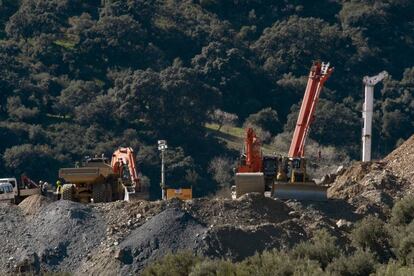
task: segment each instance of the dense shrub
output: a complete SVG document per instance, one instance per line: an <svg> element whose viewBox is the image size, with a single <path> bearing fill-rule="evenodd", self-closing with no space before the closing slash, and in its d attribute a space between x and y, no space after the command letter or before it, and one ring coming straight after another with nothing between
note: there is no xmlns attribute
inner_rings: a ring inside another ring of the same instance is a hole
<svg viewBox="0 0 414 276"><path fill-rule="evenodd" d="M408 234L402 237L401 235L396 235L396 238L398 238L396 246L396 254L398 259L401 263L406 264L414 265L414 233L406 233Z"/></svg>
<svg viewBox="0 0 414 276"><path fill-rule="evenodd" d="M315 261L293 257L286 253L275 250L271 251L267 251L249 258L240 264L240 270L247 274L243 275L305 275L317 275L322 273L322 270L317 262Z"/></svg>
<svg viewBox="0 0 414 276"><path fill-rule="evenodd" d="M238 271L237 265L229 261L219 260L210 260L208 259L203 261L196 264L195 265L192 269L189 275L190 276L213 276L217 275L228 276L232 276L241 275L241 271Z"/></svg>
<svg viewBox="0 0 414 276"><path fill-rule="evenodd" d="M413 221L414 217L414 196L409 195L401 200L401 201L397 202L392 209L392 213L391 222L396 225L406 225Z"/></svg>
<svg viewBox="0 0 414 276"><path fill-rule="evenodd" d="M386 258L390 256L390 234L388 231L384 222L377 218L371 216L366 218L365 218L356 225L351 234L352 244L358 248L364 250L368 250L374 253L379 257Z"/></svg>
<svg viewBox="0 0 414 276"><path fill-rule="evenodd" d="M394 262L390 262L390 263L380 266L377 270L375 274L377 276L401 276L414 275L414 267L410 266L402 266L401 264Z"/></svg>
<svg viewBox="0 0 414 276"><path fill-rule="evenodd" d="M296 258L308 259L318 261L324 269L332 260L340 255L340 249L336 245L336 239L325 230L318 230L314 235L310 241L303 242L299 244L292 250L291 254Z"/></svg>
<svg viewBox="0 0 414 276"><path fill-rule="evenodd" d="M202 261L202 258L195 256L190 252L178 252L180 253L166 255L165 257L158 261L153 263L145 269L142 275L147 276L157 276L168 275L175 276L188 275L191 271L193 266Z"/></svg>
<svg viewBox="0 0 414 276"><path fill-rule="evenodd" d="M367 275L375 271L375 267L377 263L373 254L367 251L358 250L354 255L348 256L342 256L336 259L331 263L327 267L326 271L332 275L354 276L358 276L358 275L362 276Z"/></svg>

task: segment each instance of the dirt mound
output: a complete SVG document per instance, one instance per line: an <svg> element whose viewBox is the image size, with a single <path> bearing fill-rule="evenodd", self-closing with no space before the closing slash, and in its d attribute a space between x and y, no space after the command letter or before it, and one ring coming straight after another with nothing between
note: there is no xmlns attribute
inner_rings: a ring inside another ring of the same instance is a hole
<svg viewBox="0 0 414 276"><path fill-rule="evenodd" d="M0 271L5 274L12 271L16 262L15 255L16 249L20 247L24 244L25 239L24 234L24 225L26 224L26 220L24 215L19 207L11 204L0 203L0 234L1 232L0 245L1 250L0 259Z"/></svg>
<svg viewBox="0 0 414 276"><path fill-rule="evenodd" d="M328 196L332 198L347 200L346 201L356 208L356 213L363 214L374 214L382 216L387 216L394 203L407 194L414 192L414 135L402 145L387 156L384 160L377 162L357 162L353 164L338 176L333 184L328 190Z"/></svg>
<svg viewBox="0 0 414 276"><path fill-rule="evenodd" d="M146 264L159 258L170 252L175 252L180 249L193 250L197 248L197 244L201 241L201 237L207 228L189 214L179 209L169 208L152 218L141 227L133 231L120 245L120 249L123 253L122 261L126 264L121 270L121 274L137 273L143 269Z"/></svg>
<svg viewBox="0 0 414 276"><path fill-rule="evenodd" d="M230 259L234 261L240 261L247 257L251 256L258 252L275 248L281 249L286 248L290 248L295 244L299 242L304 241L307 237L305 230L299 224L291 220L279 224L269 223L262 224L251 226L242 226L244 227L229 225L210 228L203 238L203 243L201 251L204 255L211 257L223 258Z"/></svg>
<svg viewBox="0 0 414 276"><path fill-rule="evenodd" d="M65 201L58 201L43 206L29 219L26 218L20 207L16 207L11 205L6 208L1 208L2 214L7 220L7 224L0 223L0 233L10 233L4 242L4 248L1 240L0 245L3 249L0 259L0 263L6 264L1 267L10 273L15 272L27 272L38 273L42 271L55 271L70 272L75 271L79 265L103 239L106 227L105 222L87 206L77 203Z"/></svg>
<svg viewBox="0 0 414 276"><path fill-rule="evenodd" d="M414 136L411 137L399 147L389 154L384 160L387 164L387 168L388 168L392 171L394 175L407 181L412 185L414 185Z"/></svg>
<svg viewBox="0 0 414 276"><path fill-rule="evenodd" d="M237 200L223 199L194 199L186 202L175 200L164 202L114 203L102 205L94 205L95 209L106 209L104 217L111 221L108 225L106 240L102 242L100 248L91 259L84 263L77 273L84 274L99 274L104 273L125 275L138 273L149 263L169 252L181 249L190 250L209 257L222 257L234 260L241 260L258 252L272 248L285 249L307 239L313 235L314 231L323 228L335 235L343 243L349 242L336 224L339 219L354 222L360 217L352 212L356 209L342 201L333 201L321 203L302 203L295 201L282 201L264 197L256 194L248 194ZM126 217L129 222L123 222L114 218L114 214L123 214L123 209L132 215Z"/></svg>
<svg viewBox="0 0 414 276"><path fill-rule="evenodd" d="M336 180L328 190L328 197L345 200L356 208L356 213L361 214L376 214L382 216L387 216L396 199L400 198L406 185L403 181L394 175L386 166L385 162L371 162L367 163L357 162L345 171L342 175L338 176Z"/></svg>
<svg viewBox="0 0 414 276"><path fill-rule="evenodd" d="M185 207L193 216L210 225L224 225L228 224L235 225L257 225L263 223L278 223L287 220L289 217L289 213L291 210L284 202L279 200L265 197L263 195L251 193L252 194L247 194L236 200L228 199L195 199L186 203L185 202Z"/></svg>
<svg viewBox="0 0 414 276"><path fill-rule="evenodd" d="M33 195L26 198L18 205L21 209L25 215L27 215L31 216L36 214L45 206L51 203L52 201L48 198L41 195Z"/></svg>

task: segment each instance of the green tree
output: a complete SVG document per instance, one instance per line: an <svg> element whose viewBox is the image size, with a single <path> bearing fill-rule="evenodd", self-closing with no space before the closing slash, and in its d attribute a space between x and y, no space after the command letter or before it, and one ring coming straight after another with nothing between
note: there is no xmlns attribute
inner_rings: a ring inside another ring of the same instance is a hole
<svg viewBox="0 0 414 276"><path fill-rule="evenodd" d="M260 127L261 128L266 131L268 131L273 135L275 135L281 132L282 128L282 126L279 120L278 113L274 110L271 108L265 108L254 114L252 114L246 119L245 123Z"/></svg>
<svg viewBox="0 0 414 276"><path fill-rule="evenodd" d="M25 174L35 179L43 179L51 181L57 177L57 172L62 160L59 160L55 152L47 145L37 145L23 144L25 145L13 146L5 151L3 158L6 168L13 172L17 176Z"/></svg>

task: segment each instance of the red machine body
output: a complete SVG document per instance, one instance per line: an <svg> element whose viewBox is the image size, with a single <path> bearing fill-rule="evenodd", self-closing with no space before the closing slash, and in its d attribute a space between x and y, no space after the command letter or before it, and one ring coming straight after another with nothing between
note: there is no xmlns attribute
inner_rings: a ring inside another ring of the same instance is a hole
<svg viewBox="0 0 414 276"><path fill-rule="evenodd" d="M315 115L316 105L319 99L320 93L326 81L330 76L334 69L329 67L329 63L325 64L319 62L315 62L311 68L305 93L302 103L296 126L291 144L288 155L289 158L304 158L305 145L306 139L308 135L310 127L314 119Z"/></svg>
<svg viewBox="0 0 414 276"><path fill-rule="evenodd" d="M246 130L245 145L245 153L242 157L241 163L238 167L236 172L240 173L261 172L263 165L263 159L261 149L261 143L259 139L253 129L254 128L249 128Z"/></svg>
<svg viewBox="0 0 414 276"><path fill-rule="evenodd" d="M120 148L113 153L111 162L111 166L115 174L123 176L130 176L131 182L135 184L135 189L139 192L141 191L141 187L138 175L136 168L136 164L135 155L132 148L129 147L125 148ZM127 167L127 172L126 170Z"/></svg>

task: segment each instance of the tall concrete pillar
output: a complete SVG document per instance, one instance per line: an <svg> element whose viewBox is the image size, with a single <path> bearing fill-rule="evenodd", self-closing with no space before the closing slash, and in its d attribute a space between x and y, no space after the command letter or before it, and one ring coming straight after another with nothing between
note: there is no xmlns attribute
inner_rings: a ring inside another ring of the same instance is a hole
<svg viewBox="0 0 414 276"><path fill-rule="evenodd" d="M379 82L383 80L388 74L385 70L377 75L372 77L365 76L363 79L365 86L365 100L363 106L363 116L364 124L362 136L362 161L367 162L371 161L371 151L372 129L373 106L374 94L374 86Z"/></svg>

